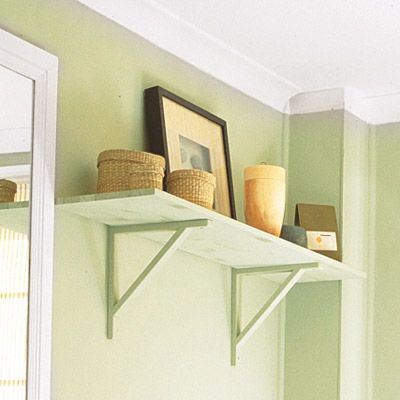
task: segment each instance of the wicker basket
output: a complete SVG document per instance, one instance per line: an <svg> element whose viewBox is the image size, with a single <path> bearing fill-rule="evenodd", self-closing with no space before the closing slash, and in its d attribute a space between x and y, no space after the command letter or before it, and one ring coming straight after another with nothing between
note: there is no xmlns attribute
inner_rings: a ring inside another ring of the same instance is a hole
<svg viewBox="0 0 400 400"><path fill-rule="evenodd" d="M165 168L165 159L161 156L145 152L118 149L116 150L106 150L99 154L98 159L98 175L97 190L99 193L106 192L122 191L130 189L130 179L131 167L138 164L145 164L163 169Z"/></svg>
<svg viewBox="0 0 400 400"><path fill-rule="evenodd" d="M4 179L0 179L0 202L13 202L17 189L17 184L11 181Z"/></svg>
<svg viewBox="0 0 400 400"><path fill-rule="evenodd" d="M212 209L214 200L214 192L216 185L216 180L215 176L207 172L199 170L189 169L187 170L176 170L170 173L167 178L167 191L172 194L207 208Z"/></svg>
<svg viewBox="0 0 400 400"><path fill-rule="evenodd" d="M163 185L164 169L160 167L143 164L136 164L131 166L130 172L129 187L131 189L138 189L153 188L161 190L163 189Z"/></svg>

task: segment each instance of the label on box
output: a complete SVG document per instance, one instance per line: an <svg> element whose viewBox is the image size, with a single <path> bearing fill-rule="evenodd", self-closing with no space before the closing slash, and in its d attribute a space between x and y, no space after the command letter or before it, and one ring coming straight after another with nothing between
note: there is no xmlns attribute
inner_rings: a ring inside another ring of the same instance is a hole
<svg viewBox="0 0 400 400"><path fill-rule="evenodd" d="M307 231L307 245L308 249L312 250L323 251L337 251L337 240L335 232L315 231Z"/></svg>

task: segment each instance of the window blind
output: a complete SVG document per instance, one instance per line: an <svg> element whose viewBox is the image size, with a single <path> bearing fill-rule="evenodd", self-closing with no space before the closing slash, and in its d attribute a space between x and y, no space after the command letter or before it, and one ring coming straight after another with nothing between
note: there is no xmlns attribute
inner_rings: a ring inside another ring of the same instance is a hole
<svg viewBox="0 0 400 400"><path fill-rule="evenodd" d="M29 241L27 235L0 228L0 400L26 400L26 378L27 344L28 292L29 278ZM29 184L18 184L15 201L29 200Z"/></svg>

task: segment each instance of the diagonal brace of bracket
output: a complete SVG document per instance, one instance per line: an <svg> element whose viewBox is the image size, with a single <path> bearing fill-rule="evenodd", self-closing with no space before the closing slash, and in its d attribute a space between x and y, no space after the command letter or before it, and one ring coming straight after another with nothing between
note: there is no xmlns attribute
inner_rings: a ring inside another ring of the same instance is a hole
<svg viewBox="0 0 400 400"><path fill-rule="evenodd" d="M231 273L231 366L236 365L237 355L237 351L252 335L258 328L276 308L285 297L295 284L299 281L306 270L312 268L318 268L318 263L310 263L308 264L302 264L294 266L288 266L286 265L280 266L245 268L232 268ZM257 274L265 275L278 272L289 272L289 276L284 280L280 286L251 320L243 330L240 330L239 325L238 300L238 279L240 275Z"/></svg>
<svg viewBox="0 0 400 400"><path fill-rule="evenodd" d="M113 336L113 321L114 315L143 282L155 268L172 256L188 236L193 229L208 226L208 220L202 219L200 220L195 220L171 222L143 224L120 226L107 226L107 264L106 268L107 316L107 338L111 339ZM115 235L120 233L135 232L148 232L151 231L173 231L174 233L131 285L121 297L117 299L114 292L114 286L115 270L114 263L115 241Z"/></svg>

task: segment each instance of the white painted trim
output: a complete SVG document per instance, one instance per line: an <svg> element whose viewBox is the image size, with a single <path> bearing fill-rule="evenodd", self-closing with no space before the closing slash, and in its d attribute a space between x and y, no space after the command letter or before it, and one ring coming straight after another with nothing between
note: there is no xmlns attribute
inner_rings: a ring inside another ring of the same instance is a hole
<svg viewBox="0 0 400 400"><path fill-rule="evenodd" d="M54 197L54 181L57 86L58 62L57 58L34 46L0 29L0 64L29 78L34 81L34 111L32 161L31 223L30 238L30 283L28 337L28 375L27 400L51 400L51 328L52 306L53 249Z"/></svg>
<svg viewBox="0 0 400 400"><path fill-rule="evenodd" d="M329 89L309 92L299 93L293 96L289 101L289 114L293 115L338 110L346 110L363 121L371 125L378 125L400 121L400 107L397 106L400 102L400 93L396 93L382 96L365 96L360 92L350 89L337 88L339 89Z"/></svg>
<svg viewBox="0 0 400 400"><path fill-rule="evenodd" d="M213 77L225 83L268 106L273 108L285 114L301 114L342 109L346 110L369 124L381 124L400 121L400 111L399 107L400 93L371 97L350 88L324 88L320 90L305 92L297 85L281 76L267 67L250 58L213 36L174 14L154 0L116 0L112 1L100 0L78 0L83 4L140 36L162 49L174 55Z"/></svg>
<svg viewBox="0 0 400 400"><path fill-rule="evenodd" d="M363 107L364 112L360 117L368 122L373 125L378 125L396 122L400 122L400 93L396 93L388 95L369 97L364 98L363 101L364 109Z"/></svg>
<svg viewBox="0 0 400 400"><path fill-rule="evenodd" d="M286 331L286 298L285 298L278 309L278 363L277 367L278 371L277 378L277 400L284 400L285 394L285 359L286 337L285 333Z"/></svg>
<svg viewBox="0 0 400 400"><path fill-rule="evenodd" d="M284 112L289 98L300 91L300 88L267 68L234 49L202 30L173 14L153 0L116 0L112 1L86 0L80 0L80 2L108 18L146 39L150 42L194 66L200 70L277 110Z"/></svg>
<svg viewBox="0 0 400 400"><path fill-rule="evenodd" d="M345 102L344 89L340 88L335 89L331 89L300 93L297 94L290 99L289 106L290 114L295 115L337 110L343 110L345 106Z"/></svg>
<svg viewBox="0 0 400 400"><path fill-rule="evenodd" d="M398 105L400 101L400 93L395 93L378 96L365 96L360 92L350 89L345 89L345 109L362 120L371 125L378 125L400 121L400 109Z"/></svg>

